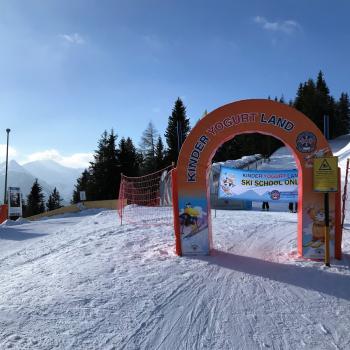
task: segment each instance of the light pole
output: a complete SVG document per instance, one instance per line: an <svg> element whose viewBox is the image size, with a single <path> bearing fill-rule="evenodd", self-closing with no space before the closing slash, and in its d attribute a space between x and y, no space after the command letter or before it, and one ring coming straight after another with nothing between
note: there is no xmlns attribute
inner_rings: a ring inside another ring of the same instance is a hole
<svg viewBox="0 0 350 350"><path fill-rule="evenodd" d="M4 204L7 204L7 184L8 166L8 154L9 138L9 134L11 130L8 128L6 129L7 135L7 140L6 157L6 161L5 178L4 196Z"/></svg>

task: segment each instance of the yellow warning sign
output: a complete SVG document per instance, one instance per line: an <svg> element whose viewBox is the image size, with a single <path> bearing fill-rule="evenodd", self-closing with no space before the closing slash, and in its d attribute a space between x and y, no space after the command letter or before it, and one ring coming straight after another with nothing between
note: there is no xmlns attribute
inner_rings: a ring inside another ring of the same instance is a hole
<svg viewBox="0 0 350 350"><path fill-rule="evenodd" d="M313 183L314 191L321 192L338 192L338 157L324 157L322 158L315 158L313 166Z"/></svg>

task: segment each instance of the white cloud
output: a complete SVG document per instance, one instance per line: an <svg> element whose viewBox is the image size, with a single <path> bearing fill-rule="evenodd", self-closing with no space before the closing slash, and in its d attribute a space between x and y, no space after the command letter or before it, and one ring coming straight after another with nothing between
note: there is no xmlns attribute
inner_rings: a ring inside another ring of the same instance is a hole
<svg viewBox="0 0 350 350"><path fill-rule="evenodd" d="M0 144L0 162L4 162L6 159L6 144ZM8 154L9 158L13 158L13 157L17 156L17 151L13 147L9 146L9 150Z"/></svg>
<svg viewBox="0 0 350 350"><path fill-rule="evenodd" d="M72 44L81 45L85 43L85 41L83 37L79 34L77 33L73 33L71 34L60 34L59 37L63 39L66 42L70 44Z"/></svg>
<svg viewBox="0 0 350 350"><path fill-rule="evenodd" d="M301 25L295 21L293 20L286 20L282 21L270 22L264 17L260 16L256 16L253 21L258 24L264 29L270 31L278 32L282 32L286 34L291 34L299 30L301 30Z"/></svg>
<svg viewBox="0 0 350 350"><path fill-rule="evenodd" d="M56 149L50 149L52 150L47 150L40 152L33 153L29 155L24 163L40 160L52 160L64 166L74 168L87 168L89 165L89 161L93 160L93 153L76 153L69 156L64 156L60 154Z"/></svg>

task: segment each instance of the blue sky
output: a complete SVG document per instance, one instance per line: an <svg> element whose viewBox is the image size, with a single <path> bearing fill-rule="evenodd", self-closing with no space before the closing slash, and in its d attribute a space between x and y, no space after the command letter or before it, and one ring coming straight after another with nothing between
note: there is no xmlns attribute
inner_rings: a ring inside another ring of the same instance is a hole
<svg viewBox="0 0 350 350"><path fill-rule="evenodd" d="M1 0L0 5L0 118L3 132L0 136L0 160L4 160L5 128L11 128L11 157L21 162L49 157L69 166L84 166L95 148L102 131L113 128L119 136L131 136L137 146L150 119L162 135L177 96L183 99L193 126L205 109L209 111L229 102L247 98L263 98L283 95L288 100L294 97L299 83L316 76L321 68L333 96L338 97L342 91L350 92L350 27L349 22L350 2L313 0L305 1L275 1L138 0L111 1L107 0L26 0Z"/></svg>

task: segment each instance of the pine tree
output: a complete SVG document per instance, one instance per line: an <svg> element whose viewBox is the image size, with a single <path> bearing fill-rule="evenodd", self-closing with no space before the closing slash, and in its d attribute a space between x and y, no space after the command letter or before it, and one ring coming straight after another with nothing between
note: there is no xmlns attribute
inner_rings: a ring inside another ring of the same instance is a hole
<svg viewBox="0 0 350 350"><path fill-rule="evenodd" d="M242 146L238 139L238 137L237 136L232 139L228 141L223 144L217 149L216 153L213 158L212 162L219 162L229 160L233 160L241 158L242 154Z"/></svg>
<svg viewBox="0 0 350 350"><path fill-rule="evenodd" d="M51 194L50 193L49 198L47 202L46 203L47 210L49 211L61 208L62 206L61 204L62 200L60 196L59 192L55 187Z"/></svg>
<svg viewBox="0 0 350 350"><path fill-rule="evenodd" d="M329 89L325 81L322 71L318 73L316 84L317 102L315 108L316 120L317 118L316 124L322 131L324 127L324 116L327 115L329 116L330 131L330 135L335 136L334 129L335 131L334 110L335 108L334 99L331 98Z"/></svg>
<svg viewBox="0 0 350 350"><path fill-rule="evenodd" d="M311 79L304 83L299 85L296 98L294 102L294 107L311 119L322 132L324 131L324 117L326 114L329 118L330 134L331 138L338 136L342 127L339 122L339 116L337 116L337 105L334 99L330 94L330 92L323 75L322 71L319 71L317 78L316 83Z"/></svg>
<svg viewBox="0 0 350 350"><path fill-rule="evenodd" d="M159 135L158 140L156 145L155 156L155 164L156 170L159 170L165 167L165 161L164 148L162 140L162 139Z"/></svg>
<svg viewBox="0 0 350 350"><path fill-rule="evenodd" d="M349 97L347 93L341 93L341 96L337 104L337 108L343 128L343 133L347 135L350 131L350 102Z"/></svg>
<svg viewBox="0 0 350 350"><path fill-rule="evenodd" d="M167 151L167 162L169 166L173 161L176 165L179 149L186 138L190 130L190 125L189 120L186 115L186 109L181 99L179 97L175 103L171 116L169 116L167 130L166 128L165 136L168 148Z"/></svg>
<svg viewBox="0 0 350 350"><path fill-rule="evenodd" d="M93 157L94 157L94 161L90 162L89 171L89 175L88 190L90 193L90 200L95 200L106 199L102 198L104 190L102 189L101 184L103 180L103 175L105 170L105 164L107 160L108 134L106 129L102 134L98 142L98 146Z"/></svg>
<svg viewBox="0 0 350 350"><path fill-rule="evenodd" d="M126 138L128 139L122 138L119 144L119 157L120 167L121 173L122 173L127 176L138 176L139 174L139 161L137 152L135 147L130 137Z"/></svg>
<svg viewBox="0 0 350 350"><path fill-rule="evenodd" d="M88 200L91 198L89 194L90 176L89 171L86 169L85 169L81 176L77 179L77 184L75 185L75 189L73 193L72 203L79 203L80 201L80 191L84 191L86 192L86 196Z"/></svg>
<svg viewBox="0 0 350 350"><path fill-rule="evenodd" d="M90 163L89 171L88 192L90 196L90 200L100 200L113 199L117 198L119 189L120 179L120 165L118 157L119 153L116 147L116 142L117 136L112 129L109 135L106 130L102 135L98 144L98 148L95 152L94 161Z"/></svg>
<svg viewBox="0 0 350 350"><path fill-rule="evenodd" d="M304 100L304 85L301 83L300 82L297 92L296 97L293 103L293 105L297 110L301 111L303 110Z"/></svg>
<svg viewBox="0 0 350 350"><path fill-rule="evenodd" d="M308 117L319 127L321 126L319 121L318 114L316 111L317 103L317 94L315 82L310 78L306 83L300 84L298 90L296 98L294 102L295 103L294 107L303 113Z"/></svg>
<svg viewBox="0 0 350 350"><path fill-rule="evenodd" d="M156 170L157 165L156 164L156 148L158 137L158 133L152 122L149 123L146 129L143 133L141 140L140 147L143 156L143 160L142 173L147 174L152 172Z"/></svg>
<svg viewBox="0 0 350 350"><path fill-rule="evenodd" d="M27 204L25 216L30 216L39 214L45 211L44 200L44 194L43 194L41 185L38 183L38 179L35 179L35 181L32 186L31 190L28 196L27 197Z"/></svg>
<svg viewBox="0 0 350 350"><path fill-rule="evenodd" d="M342 135L347 134L350 132L350 104L348 94L344 93L342 93L340 98L338 102L335 103L335 135L338 136Z"/></svg>
<svg viewBox="0 0 350 350"><path fill-rule="evenodd" d="M85 191L86 193L87 200L103 200L114 199L118 197L118 194L120 182L120 172L121 166L119 160L119 151L116 147L117 136L112 129L109 135L105 130L98 142L98 147L94 155L94 160L90 164L89 168L85 170L77 181L73 195L72 202L76 203L80 201L80 191Z"/></svg>
<svg viewBox="0 0 350 350"><path fill-rule="evenodd" d="M22 196L21 200L22 204L22 216L24 217L28 216L26 215L27 211L27 205L25 200Z"/></svg>

